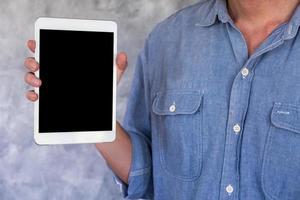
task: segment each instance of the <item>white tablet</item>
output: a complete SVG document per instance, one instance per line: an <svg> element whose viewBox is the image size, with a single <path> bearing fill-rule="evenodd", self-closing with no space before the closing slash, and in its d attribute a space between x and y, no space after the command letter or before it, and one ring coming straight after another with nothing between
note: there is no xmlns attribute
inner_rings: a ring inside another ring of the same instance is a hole
<svg viewBox="0 0 300 200"><path fill-rule="evenodd" d="M108 21L68 19L50 18L39 18L35 24L35 33L36 47L35 58L40 64L40 69L36 74L42 81L42 86L34 90L39 96L39 100L35 103L34 120L34 137L37 144L66 144L112 142L115 138L116 116L116 73L115 60L117 48L117 26L115 22Z"/></svg>

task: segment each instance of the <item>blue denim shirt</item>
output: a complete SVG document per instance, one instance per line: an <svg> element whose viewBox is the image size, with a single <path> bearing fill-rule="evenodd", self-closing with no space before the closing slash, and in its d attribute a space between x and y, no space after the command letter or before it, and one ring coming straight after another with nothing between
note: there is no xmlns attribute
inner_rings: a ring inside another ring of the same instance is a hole
<svg viewBox="0 0 300 200"><path fill-rule="evenodd" d="M300 199L300 39L298 32L300 21L300 7L298 7L290 21L283 24L271 33L255 52L249 57L245 39L228 14L225 0L207 0L179 11L158 25L149 36L143 49L139 56L128 105L123 126L132 139L132 162L128 185L122 185L125 198L129 199L186 200L296 200Z"/></svg>

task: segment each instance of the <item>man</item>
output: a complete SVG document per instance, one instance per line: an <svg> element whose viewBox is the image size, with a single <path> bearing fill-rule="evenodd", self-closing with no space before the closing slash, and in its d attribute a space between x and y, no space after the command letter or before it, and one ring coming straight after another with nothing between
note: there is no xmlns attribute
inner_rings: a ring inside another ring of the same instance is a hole
<svg viewBox="0 0 300 200"><path fill-rule="evenodd" d="M150 35L139 57L123 127L118 124L117 141L107 144L98 144L97 147L122 184L125 197L133 199L146 198L164 200L188 200L192 199L213 200L237 199L248 200L300 200L300 61L300 37L298 33L300 22L300 13L299 0L214 0L207 0L182 10L160 23ZM117 59L120 76L126 67L126 54L120 53ZM35 87L40 86L41 82L30 73L26 77L26 82ZM31 58L27 58L25 65L32 71L38 70L38 64ZM34 102L39 97L30 91L26 96ZM34 50L34 41L29 43L30 49Z"/></svg>

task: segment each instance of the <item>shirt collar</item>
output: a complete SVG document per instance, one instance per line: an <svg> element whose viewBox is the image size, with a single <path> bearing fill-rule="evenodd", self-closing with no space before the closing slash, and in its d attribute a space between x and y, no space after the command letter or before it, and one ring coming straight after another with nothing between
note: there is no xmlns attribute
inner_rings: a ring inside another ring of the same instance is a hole
<svg viewBox="0 0 300 200"><path fill-rule="evenodd" d="M228 13L227 9L226 0L207 0L203 2L200 2L200 6L197 13L198 17L197 16L197 21L196 25L205 27L210 26L216 23L217 21L217 19L222 22L225 23L229 21L231 19Z"/></svg>
<svg viewBox="0 0 300 200"><path fill-rule="evenodd" d="M225 23L231 21L231 18L228 13L227 6L227 1L225 0L207 0L203 2L202 2L197 14L198 16L197 25L200 26L210 26L216 23L217 19L222 22ZM299 4L289 22L290 25L295 27L293 28L297 30L300 25L300 6ZM293 31L292 32L290 27L290 35Z"/></svg>
<svg viewBox="0 0 300 200"><path fill-rule="evenodd" d="M283 39L289 39L293 38L297 35L300 24L300 5L298 5L292 17L288 23L287 24L287 28L284 34Z"/></svg>

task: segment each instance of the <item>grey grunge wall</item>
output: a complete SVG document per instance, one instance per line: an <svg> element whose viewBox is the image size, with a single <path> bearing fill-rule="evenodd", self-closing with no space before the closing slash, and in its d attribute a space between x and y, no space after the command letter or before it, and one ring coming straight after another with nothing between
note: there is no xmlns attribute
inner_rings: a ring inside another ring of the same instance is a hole
<svg viewBox="0 0 300 200"><path fill-rule="evenodd" d="M129 67L118 87L118 119L122 120L126 105L127 98L138 52L142 46L147 35L156 24L177 10L196 2L195 0L104 0L1 0L0 5L0 200L26 199L33 200L56 199L60 200L67 199L75 200L79 199L90 200L88 199L110 200L121 199L118 188L114 183L111 174L104 161L98 153L93 145L68 145L40 147L33 142L33 104L24 98L25 91L30 88L24 84L23 79L25 72L23 65L25 57L32 56L26 48L26 40L34 38L34 22L38 16L115 20L119 25L119 41L118 49L127 52L129 56Z"/></svg>

